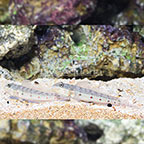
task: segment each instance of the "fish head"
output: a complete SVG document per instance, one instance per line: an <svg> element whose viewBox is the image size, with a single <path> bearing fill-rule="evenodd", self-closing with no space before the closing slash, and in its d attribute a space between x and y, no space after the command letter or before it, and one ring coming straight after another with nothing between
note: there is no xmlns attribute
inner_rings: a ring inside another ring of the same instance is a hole
<svg viewBox="0 0 144 144"><path fill-rule="evenodd" d="M8 89L9 88L13 86L13 83L8 83L10 84L7 84Z"/></svg>
<svg viewBox="0 0 144 144"><path fill-rule="evenodd" d="M52 86L60 87L64 87L64 83L63 82L59 82L55 84Z"/></svg>

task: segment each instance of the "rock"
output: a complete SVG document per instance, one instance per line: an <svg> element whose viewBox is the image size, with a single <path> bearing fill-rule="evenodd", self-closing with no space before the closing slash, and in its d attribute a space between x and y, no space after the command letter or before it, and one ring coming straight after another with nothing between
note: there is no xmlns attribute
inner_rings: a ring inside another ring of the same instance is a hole
<svg viewBox="0 0 144 144"><path fill-rule="evenodd" d="M4 68L5 68L8 74L9 72L11 76L12 74L12 79L19 80L19 81L24 79L24 78L28 79L32 76L36 75L40 70L39 71L40 67L41 66L34 64L38 62L39 64L39 59L35 57L36 58L32 58L34 54L35 49L34 46L37 42L37 38L35 37L34 32L35 27L33 26L23 26L5 25L1 25L0 28L0 36L1 40L0 51L0 65ZM27 67L27 72L25 73L26 70L25 70L24 66ZM27 74L28 73L29 74L27 77Z"/></svg>
<svg viewBox="0 0 144 144"><path fill-rule="evenodd" d="M99 128L103 130L104 134L101 138L97 140L97 144L105 143L106 144L113 144L117 143L126 144L136 144L134 143L142 144L144 142L144 138L142 133L143 133L144 122L139 120L128 120L122 119L124 120L87 120L89 121L81 120L76 120L76 123L80 126L84 127L88 127L88 126L93 124L94 125L98 126Z"/></svg>
<svg viewBox="0 0 144 144"><path fill-rule="evenodd" d="M93 79L99 77L108 77L112 78L115 77L133 77L142 76L144 73L144 69L143 65L144 61L143 59L144 55L144 44L142 38L142 27L136 28L135 26L133 30L128 26L110 26L102 25L104 26L94 25L90 26L82 25L69 31L55 27L48 27L46 31L42 36L38 37L39 41L40 49L41 67L41 71L38 77L41 78L45 77L50 78L54 77L55 78L71 78L75 77L78 78L83 78L88 77L86 78Z"/></svg>
<svg viewBox="0 0 144 144"><path fill-rule="evenodd" d="M77 126L71 119L71 121L65 120L67 121L55 121L49 120L51 121L43 120L0 120L0 132L1 136L0 137L0 141L1 141L5 140L6 142L17 143L29 143L34 144L39 143L44 144L48 143L53 144L64 144L68 143L71 144L75 143L80 144L84 144L86 141L86 134L82 128ZM10 128L11 126L11 130Z"/></svg>
<svg viewBox="0 0 144 144"><path fill-rule="evenodd" d="M8 69L2 68L0 65L0 77L3 78L10 80L13 80L15 78L11 75L13 74L7 70Z"/></svg>
<svg viewBox="0 0 144 144"><path fill-rule="evenodd" d="M1 0L0 3L0 23L10 23L10 15L8 11L9 0Z"/></svg>
<svg viewBox="0 0 144 144"><path fill-rule="evenodd" d="M1 10L0 11L0 21L5 24L6 23L10 23L10 17L13 24L44 24L42 25L50 24L54 24L58 25L65 24L87 24L91 25L98 24L103 24L110 25L108 24L123 25L143 25L144 23L143 19L144 19L143 15L144 11L144 0L122 0L120 1L112 0L71 0L71 3L67 0L62 0L60 1L56 0L53 2L48 1L50 0L43 1L45 0L41 1L40 0L36 2L33 0L30 2L27 0L23 0L19 1L15 0L11 1L9 7L9 13L8 10L8 6L9 0L1 0L0 5Z"/></svg>
<svg viewBox="0 0 144 144"><path fill-rule="evenodd" d="M31 29L24 40L24 37L20 38L19 34L15 34L15 38L19 37L17 41L13 41L6 35L2 35L1 55L0 56L1 59L0 64L3 67L8 69L13 76L14 79L20 81L25 79L48 78L80 78L99 79L106 80L119 77L142 77L144 73L144 66L143 68L144 60L143 61L144 54L143 31L143 26L124 26L90 25L70 26L66 26L36 26L35 28L30 26L16 26L16 29L23 29L25 32L30 29ZM2 26L1 34L4 31L3 27L7 28L4 33L12 32L13 26L8 29L8 26ZM7 41L4 40L7 38Z"/></svg>
<svg viewBox="0 0 144 144"><path fill-rule="evenodd" d="M96 8L90 17L88 18L84 21L83 20L82 24L96 25L94 24L100 25L104 25L102 24L108 25L112 24L112 19L116 16L121 12L122 12L127 9L131 0L123 0L119 1L113 0L98 0Z"/></svg>
<svg viewBox="0 0 144 144"><path fill-rule="evenodd" d="M72 1L66 0L57 0L53 1L47 0L40 0L36 2L34 1L36 0L27 1L29 0L24 0L20 1L14 0L11 4L9 10L11 14L12 22L14 24L20 24L18 25L25 24L44 24L42 25L51 24L55 24L59 25L68 24L76 24L80 23L83 19L87 18L93 11L95 8L97 0L70 0Z"/></svg>
<svg viewBox="0 0 144 144"><path fill-rule="evenodd" d="M13 75L15 79L16 80L21 81L19 80L31 79L35 79L39 73L40 73L41 69L40 61L38 57L36 57L32 58L28 63L23 64L20 68L20 69L15 70L13 68L11 73L13 74Z"/></svg>
<svg viewBox="0 0 144 144"><path fill-rule="evenodd" d="M8 135L10 131L10 122L7 120L0 120L0 140L3 139L7 139L8 137Z"/></svg>
<svg viewBox="0 0 144 144"><path fill-rule="evenodd" d="M35 44L33 27L31 26L23 26L5 25L1 25L0 28L0 40L1 38L0 45L0 60L4 57L8 59L18 58L19 57L25 54L29 51L31 50L32 46L33 45Z"/></svg>
<svg viewBox="0 0 144 144"><path fill-rule="evenodd" d="M118 14L117 16L113 17L113 21L112 19L113 24L118 25L143 25L144 23L144 14L143 16L144 10L144 0L132 0L129 5L128 8L127 8Z"/></svg>
<svg viewBox="0 0 144 144"><path fill-rule="evenodd" d="M30 144L40 143L44 144L46 143L55 144L60 143L65 144L68 142L71 144L76 143L81 144L85 143L86 144L95 144L95 143L99 144L103 143L108 144L113 144L117 143L126 144L134 144L136 143L141 144L144 142L143 131L144 124L143 120L127 120L123 119L125 120L74 120L76 121L70 120L61 121L59 120L0 120L0 141L2 144L11 143L32 143ZM95 133L99 131L100 129L104 133L100 138L95 141L92 141L87 137L89 132ZM93 132L91 131L94 130Z"/></svg>
<svg viewBox="0 0 144 144"><path fill-rule="evenodd" d="M89 125L85 126L82 125L81 127L83 127L83 128L87 134L87 135L89 142L94 143L103 135L103 130L99 128L96 124L89 123Z"/></svg>

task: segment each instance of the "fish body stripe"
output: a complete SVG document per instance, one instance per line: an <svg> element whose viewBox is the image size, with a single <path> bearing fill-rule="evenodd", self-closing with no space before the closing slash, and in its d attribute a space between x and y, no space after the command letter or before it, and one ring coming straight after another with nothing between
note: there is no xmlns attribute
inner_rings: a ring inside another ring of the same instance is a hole
<svg viewBox="0 0 144 144"><path fill-rule="evenodd" d="M45 96L47 95L50 96L55 96L53 95L58 96L60 97L61 96L55 93L48 93L44 92L29 88L25 87L24 86L12 83L7 85L9 86L8 87L14 90L18 90L22 92L34 94Z"/></svg>
<svg viewBox="0 0 144 144"><path fill-rule="evenodd" d="M14 91L12 92L17 92L18 90L19 94L18 92L18 96L9 97L12 98L17 98L15 97L21 98L27 100L27 99L32 100L42 101L46 101L47 99L47 101L52 100L62 100L67 101L71 98L67 97L65 97L60 95L56 93L50 93L44 92L30 88L28 88L24 86L17 84L13 83L9 83L8 85L7 83L7 87L12 90Z"/></svg>
<svg viewBox="0 0 144 144"><path fill-rule="evenodd" d="M118 98L110 96L100 93L96 92L96 91L85 88L78 86L65 83L62 84L64 85L61 85L59 83L54 85L55 86L59 86L60 85L60 87L73 91L76 91L80 93L91 95L104 98L106 99L119 100Z"/></svg>

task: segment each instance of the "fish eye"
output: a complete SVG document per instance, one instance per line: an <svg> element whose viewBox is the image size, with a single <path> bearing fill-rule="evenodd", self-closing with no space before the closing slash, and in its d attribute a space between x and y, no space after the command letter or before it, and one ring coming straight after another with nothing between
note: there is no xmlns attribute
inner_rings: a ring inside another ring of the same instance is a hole
<svg viewBox="0 0 144 144"><path fill-rule="evenodd" d="M64 87L64 83L62 82L60 82L59 86L62 87Z"/></svg>
<svg viewBox="0 0 144 144"><path fill-rule="evenodd" d="M11 87L11 84L7 84L8 87Z"/></svg>
<svg viewBox="0 0 144 144"><path fill-rule="evenodd" d="M34 82L35 84L39 84L39 82L35 81Z"/></svg>
<svg viewBox="0 0 144 144"><path fill-rule="evenodd" d="M112 104L110 103L107 104L108 107L112 107Z"/></svg>

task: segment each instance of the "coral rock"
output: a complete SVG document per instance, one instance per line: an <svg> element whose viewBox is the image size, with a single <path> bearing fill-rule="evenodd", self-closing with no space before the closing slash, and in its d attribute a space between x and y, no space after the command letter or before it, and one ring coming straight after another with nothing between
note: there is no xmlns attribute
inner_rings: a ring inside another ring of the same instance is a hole
<svg viewBox="0 0 144 144"><path fill-rule="evenodd" d="M0 61L3 57L10 58L17 58L25 54L31 49L33 44L35 43L35 39L33 34L33 27L31 26L22 26L6 25L1 25L0 28L0 39L1 37L0 46Z"/></svg>
<svg viewBox="0 0 144 144"><path fill-rule="evenodd" d="M60 25L63 24L75 24L80 23L82 19L86 18L94 9L97 1L95 0L70 0L72 1L66 0L53 0L55 1L47 0L37 0L39 1L31 0L32 1L26 0L20 0L22 1L15 0L11 0L10 13L11 13L12 21L15 24L51 24L51 23Z"/></svg>

